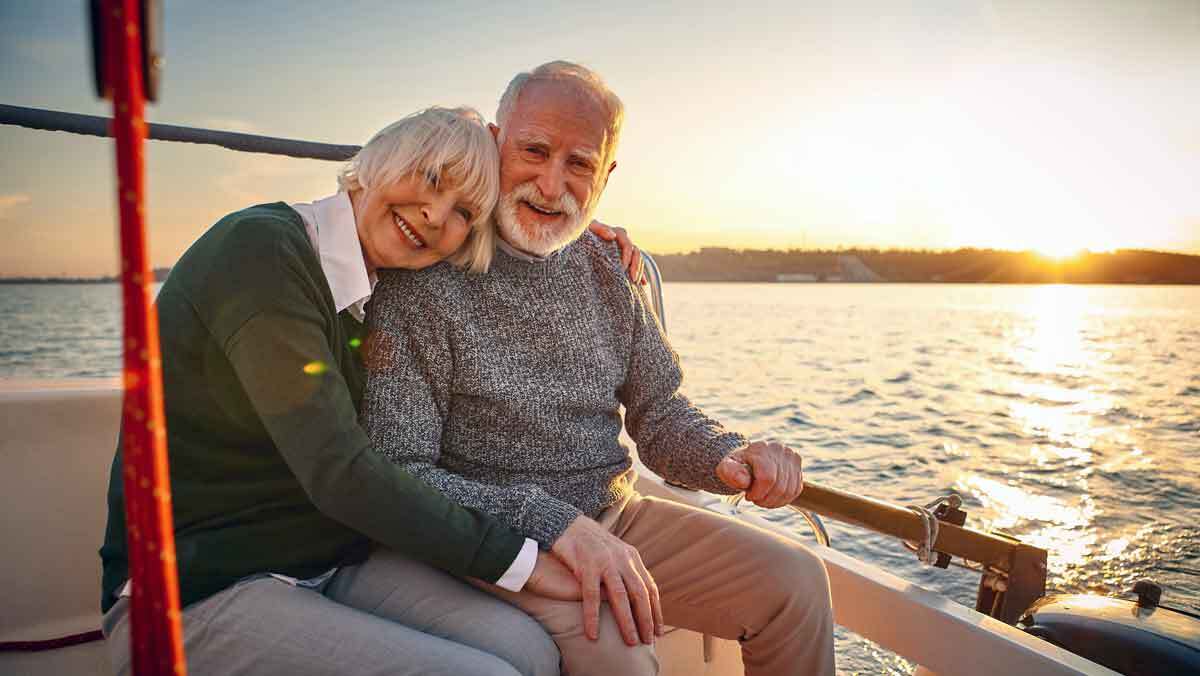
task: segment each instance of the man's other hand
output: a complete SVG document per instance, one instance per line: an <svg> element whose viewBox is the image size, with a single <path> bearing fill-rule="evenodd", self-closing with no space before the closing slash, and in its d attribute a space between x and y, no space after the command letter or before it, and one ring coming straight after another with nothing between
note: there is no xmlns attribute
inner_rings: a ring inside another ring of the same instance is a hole
<svg viewBox="0 0 1200 676"><path fill-rule="evenodd" d="M554 555L543 551L538 551L536 565L523 589L537 595L562 601L578 601L582 599L580 583L568 567Z"/></svg>
<svg viewBox="0 0 1200 676"><path fill-rule="evenodd" d="M550 548L573 572L581 587L584 632L588 639L598 639L601 586L626 643L632 647L640 641L650 645L664 630L658 589L637 550L610 533L595 521L585 516L578 516Z"/></svg>
<svg viewBox="0 0 1200 676"><path fill-rule="evenodd" d="M593 220L589 227L592 233L606 241L616 241L621 253L622 266L632 283L645 285L647 281L645 275L643 259L640 250L634 245L625 229L618 226L609 226L597 220Z"/></svg>
<svg viewBox="0 0 1200 676"><path fill-rule="evenodd" d="M755 441L730 453L716 467L717 477L729 487L745 491L746 499L764 508L774 508L790 504L803 490L802 456L789 447L774 441Z"/></svg>

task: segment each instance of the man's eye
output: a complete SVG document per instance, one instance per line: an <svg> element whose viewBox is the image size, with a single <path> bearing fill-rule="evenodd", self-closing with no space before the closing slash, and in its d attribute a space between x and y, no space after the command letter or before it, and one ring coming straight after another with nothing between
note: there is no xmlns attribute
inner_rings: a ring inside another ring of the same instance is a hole
<svg viewBox="0 0 1200 676"><path fill-rule="evenodd" d="M544 157L546 153L544 149L540 147L536 146L528 146L523 150L527 153L540 157Z"/></svg>

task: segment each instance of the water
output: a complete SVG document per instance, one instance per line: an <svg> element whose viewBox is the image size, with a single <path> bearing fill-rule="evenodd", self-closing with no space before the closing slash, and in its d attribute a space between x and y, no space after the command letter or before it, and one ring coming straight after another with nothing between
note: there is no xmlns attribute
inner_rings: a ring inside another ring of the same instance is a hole
<svg viewBox="0 0 1200 676"><path fill-rule="evenodd" d="M0 284L0 377L42 378L115 376L119 374L121 318L119 287L115 284L29 285Z"/></svg>
<svg viewBox="0 0 1200 676"><path fill-rule="evenodd" d="M1118 593L1143 576L1161 582L1166 602L1200 611L1200 481L1194 468L1200 456L1200 287L944 286L918 285L695 285L667 285L666 312L669 333L684 365L686 391L712 414L750 436L773 436L803 451L813 480L902 504L920 504L952 490L963 494L971 526L1003 529L1050 551L1048 587L1053 591ZM966 571L926 569L892 539L829 523L833 546L972 607L979 576ZM839 629L839 665L847 671L906 674L912 666ZM806 526L795 516L773 513L766 516L806 533Z"/></svg>
<svg viewBox="0 0 1200 676"><path fill-rule="evenodd" d="M776 437L805 453L808 478L901 504L919 504L952 490L963 494L972 526L1003 529L1050 551L1049 586L1055 591L1118 593L1145 576L1163 584L1166 602L1200 611L1200 481L1194 469L1200 457L1200 287L668 284L665 291L668 331L685 367L685 391L711 414L748 435ZM0 286L0 377L115 376L118 369L119 301L115 284L76 286ZM926 569L893 540L827 522L835 547L972 606L979 577L966 571ZM839 666L847 672L908 673L912 665L843 630L838 633ZM782 512L765 515L807 534L802 520Z"/></svg>

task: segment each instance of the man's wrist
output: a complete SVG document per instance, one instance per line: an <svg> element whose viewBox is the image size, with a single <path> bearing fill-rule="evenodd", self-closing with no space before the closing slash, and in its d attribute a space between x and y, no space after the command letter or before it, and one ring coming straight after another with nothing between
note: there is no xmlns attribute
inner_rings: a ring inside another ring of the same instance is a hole
<svg viewBox="0 0 1200 676"><path fill-rule="evenodd" d="M582 515L582 511L568 503L546 495L543 499L537 501L529 507L518 530L533 538L545 549L549 550L575 520ZM533 514L536 518L527 518Z"/></svg>

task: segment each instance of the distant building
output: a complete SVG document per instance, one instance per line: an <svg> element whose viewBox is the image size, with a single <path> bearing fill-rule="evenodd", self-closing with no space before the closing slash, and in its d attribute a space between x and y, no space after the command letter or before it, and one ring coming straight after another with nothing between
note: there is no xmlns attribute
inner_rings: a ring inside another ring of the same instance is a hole
<svg viewBox="0 0 1200 676"><path fill-rule="evenodd" d="M886 281L884 278L872 270L856 255L840 255L838 258L838 268L841 273L841 277L846 281L851 282L879 282ZM827 281L833 281L832 277Z"/></svg>
<svg viewBox="0 0 1200 676"><path fill-rule="evenodd" d="M805 273L789 273L785 274L776 274L776 282L789 283L800 283L817 282L818 278L815 274Z"/></svg>

